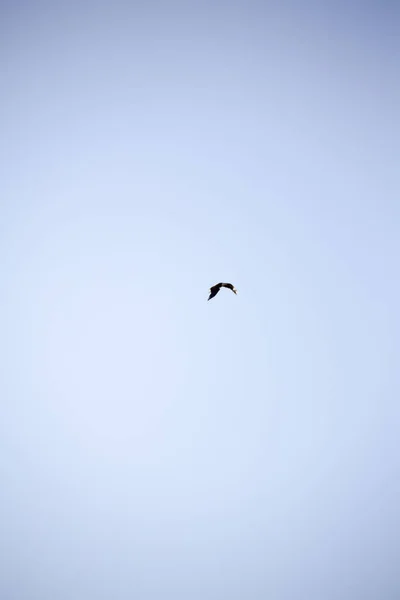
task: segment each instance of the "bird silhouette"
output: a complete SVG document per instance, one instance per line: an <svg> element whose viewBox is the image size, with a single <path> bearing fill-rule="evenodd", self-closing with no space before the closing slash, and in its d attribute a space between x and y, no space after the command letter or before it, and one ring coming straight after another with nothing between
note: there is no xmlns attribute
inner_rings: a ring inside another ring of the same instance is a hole
<svg viewBox="0 0 400 600"><path fill-rule="evenodd" d="M236 294L237 294L237 291L234 286L230 283L218 283L210 288L210 294L208 300L209 300L216 296L219 291L220 291L221 287L224 287L228 288Z"/></svg>

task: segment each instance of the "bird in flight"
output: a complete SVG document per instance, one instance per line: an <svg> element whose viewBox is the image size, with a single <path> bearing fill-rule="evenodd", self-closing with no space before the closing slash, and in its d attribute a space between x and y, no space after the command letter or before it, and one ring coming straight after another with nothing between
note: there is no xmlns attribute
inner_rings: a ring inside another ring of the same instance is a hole
<svg viewBox="0 0 400 600"><path fill-rule="evenodd" d="M210 294L208 300L209 300L216 296L219 291L220 291L221 287L225 287L231 289L237 295L237 291L234 286L230 283L218 283L210 288Z"/></svg>

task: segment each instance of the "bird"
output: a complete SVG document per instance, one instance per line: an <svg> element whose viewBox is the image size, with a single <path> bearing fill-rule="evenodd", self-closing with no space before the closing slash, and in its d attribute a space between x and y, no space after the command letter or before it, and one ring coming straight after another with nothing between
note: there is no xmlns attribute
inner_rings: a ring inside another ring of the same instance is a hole
<svg viewBox="0 0 400 600"><path fill-rule="evenodd" d="M230 283L218 283L210 288L210 294L208 300L209 300L216 296L219 291L220 291L221 287L225 287L231 289L237 295L237 291L234 286Z"/></svg>

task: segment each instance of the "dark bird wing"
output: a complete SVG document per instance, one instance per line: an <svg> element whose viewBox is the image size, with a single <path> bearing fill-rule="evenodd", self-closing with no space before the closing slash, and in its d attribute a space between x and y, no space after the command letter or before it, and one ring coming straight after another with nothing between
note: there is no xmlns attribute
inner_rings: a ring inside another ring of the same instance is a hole
<svg viewBox="0 0 400 600"><path fill-rule="evenodd" d="M221 283L215 285L210 288L210 294L208 300L209 300L216 296L216 295L219 291L222 285Z"/></svg>

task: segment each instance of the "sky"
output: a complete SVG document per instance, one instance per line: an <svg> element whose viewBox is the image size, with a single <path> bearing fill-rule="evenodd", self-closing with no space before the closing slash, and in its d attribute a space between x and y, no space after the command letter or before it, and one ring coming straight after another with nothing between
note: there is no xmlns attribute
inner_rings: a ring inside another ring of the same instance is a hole
<svg viewBox="0 0 400 600"><path fill-rule="evenodd" d="M0 595L3 600L266 600L397 600L400 596L400 452L400 317L399 257L400 253L400 80L399 4L391 1L249 1L45 2L0 2L1 117L0 238L1 273L0 362ZM208 288L221 280L236 285L237 297L225 288L208 303Z"/></svg>

